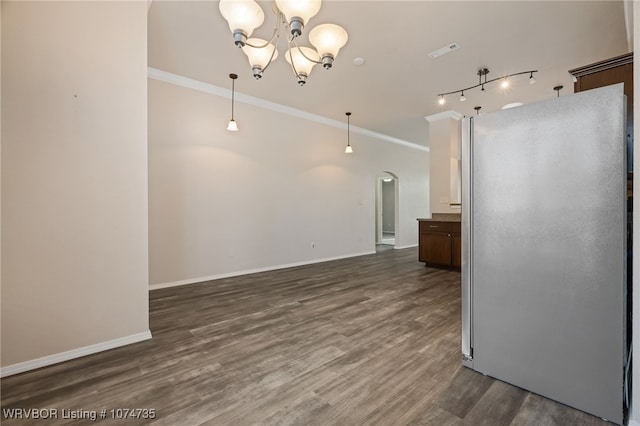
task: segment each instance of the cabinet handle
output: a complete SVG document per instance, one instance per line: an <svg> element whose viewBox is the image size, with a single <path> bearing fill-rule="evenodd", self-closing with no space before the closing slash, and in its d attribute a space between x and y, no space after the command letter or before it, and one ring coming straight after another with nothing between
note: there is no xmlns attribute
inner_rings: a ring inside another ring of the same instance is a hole
<svg viewBox="0 0 640 426"><path fill-rule="evenodd" d="M439 228L439 226L437 225L429 225L430 228Z"/></svg>
<svg viewBox="0 0 640 426"><path fill-rule="evenodd" d="M449 238L451 235L452 234L448 234Z"/></svg>

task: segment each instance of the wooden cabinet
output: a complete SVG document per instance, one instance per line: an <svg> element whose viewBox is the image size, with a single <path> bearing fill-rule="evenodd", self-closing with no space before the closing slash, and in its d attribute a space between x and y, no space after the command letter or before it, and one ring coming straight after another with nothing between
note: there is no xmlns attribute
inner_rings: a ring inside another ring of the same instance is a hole
<svg viewBox="0 0 640 426"><path fill-rule="evenodd" d="M624 83L624 92L627 98L627 145L628 159L627 172L632 173L633 129L633 52L627 54L605 60L570 70L568 71L574 78L574 92L578 92L618 83Z"/></svg>
<svg viewBox="0 0 640 426"><path fill-rule="evenodd" d="M461 224L458 222L448 222L421 220L419 222L419 261L424 262L429 265L433 265L461 268Z"/></svg>

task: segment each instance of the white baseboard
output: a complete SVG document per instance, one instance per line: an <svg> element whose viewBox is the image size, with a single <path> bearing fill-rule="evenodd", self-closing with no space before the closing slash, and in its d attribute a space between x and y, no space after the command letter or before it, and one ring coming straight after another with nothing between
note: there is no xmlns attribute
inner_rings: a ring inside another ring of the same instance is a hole
<svg viewBox="0 0 640 426"><path fill-rule="evenodd" d="M164 283L153 284L149 286L149 290L154 290L179 286L198 283L232 277L276 270L319 263L366 255L375 254L375 250L373 251L332 257L279 265L265 267L226 273L177 281Z"/></svg>
<svg viewBox="0 0 640 426"><path fill-rule="evenodd" d="M115 348L126 345L150 339L152 338L151 332L148 330L144 332L115 339L63 352L7 366L0 368L0 377L5 377L36 369L50 365Z"/></svg>
<svg viewBox="0 0 640 426"><path fill-rule="evenodd" d="M395 249L402 249L413 248L418 246L418 244L414 244L412 245L396 246L395 245Z"/></svg>

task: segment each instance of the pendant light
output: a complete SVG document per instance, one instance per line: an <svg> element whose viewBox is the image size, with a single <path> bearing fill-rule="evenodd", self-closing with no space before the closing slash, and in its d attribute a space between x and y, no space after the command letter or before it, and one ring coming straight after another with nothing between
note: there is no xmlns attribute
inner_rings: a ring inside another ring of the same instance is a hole
<svg viewBox="0 0 640 426"><path fill-rule="evenodd" d="M345 153L348 154L354 153L351 145L350 144L350 118L351 112L346 112L347 120L347 131L348 141L347 145L345 149Z"/></svg>
<svg viewBox="0 0 640 426"><path fill-rule="evenodd" d="M235 81L238 77L237 75L232 73L233 74L229 74L229 76L232 80L232 96L231 115L231 119L228 124L226 130L235 132L239 130L237 126L237 124L234 119L234 112L235 90Z"/></svg>
<svg viewBox="0 0 640 426"><path fill-rule="evenodd" d="M558 85L554 87L553 86L553 90L557 92L557 97L561 96L560 95L560 90L563 89L563 85Z"/></svg>

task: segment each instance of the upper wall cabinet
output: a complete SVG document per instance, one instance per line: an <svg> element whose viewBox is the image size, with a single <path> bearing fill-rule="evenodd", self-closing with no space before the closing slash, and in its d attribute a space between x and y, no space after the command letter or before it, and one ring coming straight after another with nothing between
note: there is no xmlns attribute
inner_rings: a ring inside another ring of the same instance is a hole
<svg viewBox="0 0 640 426"><path fill-rule="evenodd" d="M571 70L569 72L574 78L574 92L579 92L618 83L624 83L624 92L627 97L627 169L629 173L633 171L633 91L633 52Z"/></svg>

